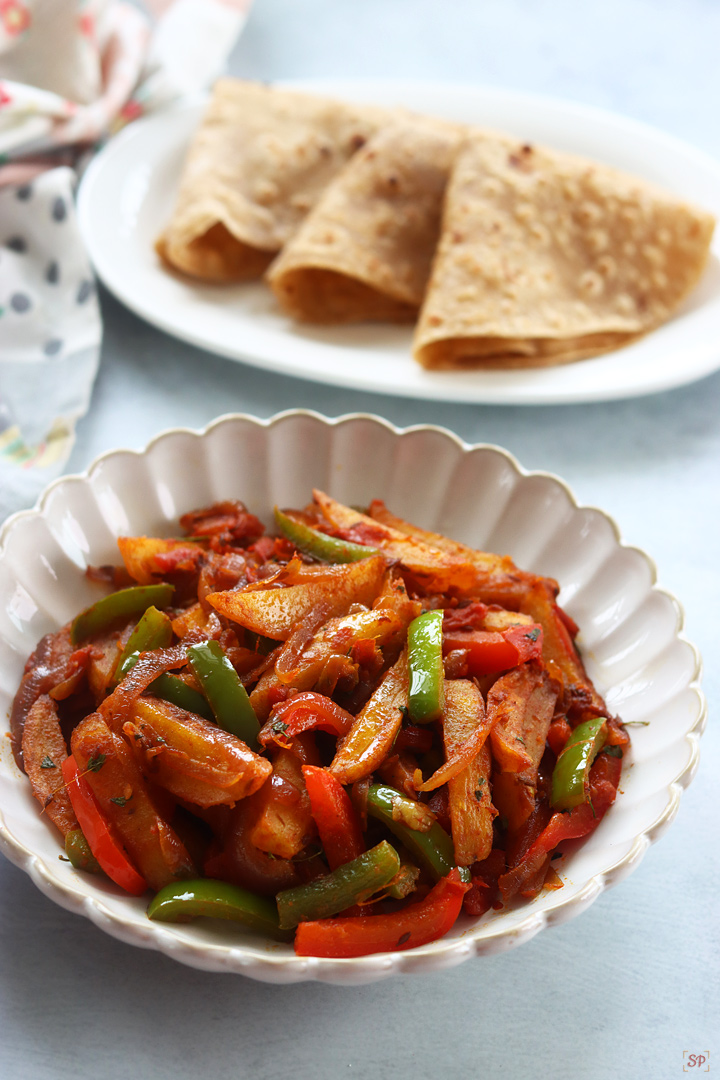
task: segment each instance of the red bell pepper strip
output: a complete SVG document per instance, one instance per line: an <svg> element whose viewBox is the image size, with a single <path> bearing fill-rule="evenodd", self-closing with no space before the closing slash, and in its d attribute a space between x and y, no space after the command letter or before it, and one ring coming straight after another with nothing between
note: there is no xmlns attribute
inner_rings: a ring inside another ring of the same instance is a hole
<svg viewBox="0 0 720 1080"><path fill-rule="evenodd" d="M111 832L99 809L94 795L88 783L80 773L73 755L65 759L61 767L67 791L79 824L90 848L100 866L111 880L132 895L139 896L146 892L148 887L147 883L131 864Z"/></svg>
<svg viewBox="0 0 720 1080"><path fill-rule="evenodd" d="M324 768L311 765L302 765L302 771L310 802L311 811L317 825L319 834L329 866L332 870L360 856L366 849L359 818L348 794L336 778Z"/></svg>
<svg viewBox="0 0 720 1080"><path fill-rule="evenodd" d="M437 883L425 899L391 914L363 917L338 917L301 923L296 930L295 949L296 955L323 957L346 958L412 949L439 939L451 929L460 914L464 895L471 887L469 883L461 880L459 871L454 869Z"/></svg>
<svg viewBox="0 0 720 1080"><path fill-rule="evenodd" d="M273 742L286 746L291 739L305 731L314 730L323 730L340 737L345 736L356 719L325 695L309 691L297 695L273 708L272 714L259 733L258 740L262 746L267 746Z"/></svg>
<svg viewBox="0 0 720 1080"><path fill-rule="evenodd" d="M469 676L479 676L509 670L532 659L542 658L543 632L540 624L523 624L510 627L502 631L491 631L472 629L444 629L443 638L443 654L458 650L466 651Z"/></svg>

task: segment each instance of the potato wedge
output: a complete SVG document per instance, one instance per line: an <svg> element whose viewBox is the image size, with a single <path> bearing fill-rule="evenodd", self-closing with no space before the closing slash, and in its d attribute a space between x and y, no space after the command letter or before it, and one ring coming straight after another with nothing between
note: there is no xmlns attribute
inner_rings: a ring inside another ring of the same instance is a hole
<svg viewBox="0 0 720 1080"><path fill-rule="evenodd" d="M543 627L543 659L553 673L561 677L566 691L571 697L571 709L580 720L586 715L606 715L607 707L590 680L574 643L566 622L555 601L555 596L544 581L538 580L527 593L519 609Z"/></svg>
<svg viewBox="0 0 720 1080"><path fill-rule="evenodd" d="M320 491L314 489L313 496L324 515L338 530L345 539L374 546L391 559L401 563L427 592L441 592L451 590L455 596L476 596L488 603L499 603L517 608L530 583L535 582L535 576L518 570L507 556L495 556L473 550L465 545L449 540L439 544L443 538L393 517L393 524L372 516L361 513L336 501Z"/></svg>
<svg viewBox="0 0 720 1080"><path fill-rule="evenodd" d="M488 743L484 741L476 755L468 765L448 781L449 809L457 865L468 866L487 857L492 849L493 833L493 821L498 812L492 804L490 785L491 757ZM486 728L483 699L475 684L467 680L448 680L445 684L445 709L443 731L446 758L450 759L471 741L476 732Z"/></svg>
<svg viewBox="0 0 720 1080"><path fill-rule="evenodd" d="M374 520L408 536L414 537L430 547L435 548L459 559L488 570L511 571L517 569L509 555L502 556L477 550L437 533L423 529L396 516L389 511L382 500L372 500L367 514Z"/></svg>
<svg viewBox="0 0 720 1080"><path fill-rule="evenodd" d="M283 684L301 690L308 690L313 687L331 656L346 656L359 641L373 641L380 647L403 632L406 627L398 614L390 609L377 608L357 612L344 616L330 619L317 631L301 654L288 663L282 651L276 665L276 673Z"/></svg>
<svg viewBox="0 0 720 1080"><path fill-rule="evenodd" d="M203 550L199 545L180 540L144 537L120 537L117 542L119 550L128 573L138 584L146 585L167 579L169 573L176 571L194 573L203 556Z"/></svg>
<svg viewBox="0 0 720 1080"><path fill-rule="evenodd" d="M386 563L382 556L375 556L359 562L323 568L322 577L295 585L261 588L258 582L254 588L234 590L210 594L206 599L220 614L254 632L276 640L286 640L296 625L322 602L328 602L331 614L340 614L354 603L370 605L381 589Z"/></svg>
<svg viewBox="0 0 720 1080"><path fill-rule="evenodd" d="M22 738L22 747L25 770L32 786L33 794L48 817L65 837L71 830L78 828L77 820L64 784L61 772L62 763L68 755L65 740L61 730L56 703L47 695L41 695L30 709L25 722Z"/></svg>
<svg viewBox="0 0 720 1080"><path fill-rule="evenodd" d="M475 576L472 564L465 558L432 547L417 537L403 533L398 530L374 520L370 517L338 502L319 490L313 490L313 497L325 516L340 532L343 537L354 542L367 544L379 549L390 559L397 561L418 575L431 579L432 587L440 589L451 584L469 586L474 580Z"/></svg>
<svg viewBox="0 0 720 1080"><path fill-rule="evenodd" d="M141 767L154 781L177 797L199 806L230 805L254 793L263 785L272 772L271 762L252 751L240 739L212 723L166 702L140 698L135 704L133 720L127 723L123 730Z"/></svg>
<svg viewBox="0 0 720 1080"><path fill-rule="evenodd" d="M350 784L371 774L384 760L393 743L402 723L403 716L408 703L408 678L407 655L406 649L393 667L388 670L367 703L358 715L350 731L339 743L330 771L342 784Z"/></svg>
<svg viewBox="0 0 720 1080"><path fill-rule="evenodd" d="M538 767L544 751L547 734L553 716L558 693L558 685L539 663L530 662L512 670L498 679L489 691L487 705L492 724L490 736L494 758L501 770L518 774L524 782L533 785L537 783Z"/></svg>
<svg viewBox="0 0 720 1080"><path fill-rule="evenodd" d="M299 740L303 747L302 759L292 750L280 749L274 759L272 779L261 789L256 798L260 810L250 833L250 840L259 850L281 859L292 859L317 835L317 828L310 807L310 802L302 772L302 764L319 764L319 759L313 751L312 735L309 740L301 736Z"/></svg>
<svg viewBox="0 0 720 1080"><path fill-rule="evenodd" d="M150 797L147 786L135 758L124 740L113 733L99 713L93 713L84 719L73 732L71 746L78 767L85 776L110 827L121 840L134 864L152 889L157 890L180 879L195 876L196 872L190 856L174 830L159 814Z"/></svg>

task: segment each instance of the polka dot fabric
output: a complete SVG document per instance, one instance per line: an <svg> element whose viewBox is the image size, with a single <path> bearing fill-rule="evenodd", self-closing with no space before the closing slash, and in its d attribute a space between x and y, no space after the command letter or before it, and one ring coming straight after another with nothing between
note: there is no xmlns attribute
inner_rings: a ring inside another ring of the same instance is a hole
<svg viewBox="0 0 720 1080"><path fill-rule="evenodd" d="M0 187L0 517L33 499L64 463L71 448L75 420L86 411L98 364L102 327L93 276L78 230L73 199L76 174L64 166L42 173L23 187Z"/></svg>
<svg viewBox="0 0 720 1080"><path fill-rule="evenodd" d="M0 187L0 354L18 361L37 361L91 346L100 347L101 325L92 272L79 235L73 202L74 172L64 167L42 173L30 184L18 189Z"/></svg>
<svg viewBox="0 0 720 1080"><path fill-rule="evenodd" d="M146 111L164 107L182 95L197 93L219 75L243 25L251 0L146 0L149 13L157 17L154 29L139 5L122 0L0 0L0 339L0 522L9 513L32 503L45 485L61 472L73 444L75 422L87 411L99 360L102 327L94 279L76 222L74 199L76 172L91 147Z"/></svg>

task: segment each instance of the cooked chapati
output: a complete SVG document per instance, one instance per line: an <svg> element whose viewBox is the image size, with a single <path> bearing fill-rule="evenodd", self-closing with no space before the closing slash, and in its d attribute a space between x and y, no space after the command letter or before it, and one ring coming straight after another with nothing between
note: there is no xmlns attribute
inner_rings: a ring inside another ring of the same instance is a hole
<svg viewBox="0 0 720 1080"><path fill-rule="evenodd" d="M698 280L707 261L714 224L712 216L641 180L585 159L518 142L503 135L476 131L467 138L457 157L446 195L442 228L426 298L415 332L414 357L427 368L520 367L563 363L603 353L635 340L668 319Z"/></svg>

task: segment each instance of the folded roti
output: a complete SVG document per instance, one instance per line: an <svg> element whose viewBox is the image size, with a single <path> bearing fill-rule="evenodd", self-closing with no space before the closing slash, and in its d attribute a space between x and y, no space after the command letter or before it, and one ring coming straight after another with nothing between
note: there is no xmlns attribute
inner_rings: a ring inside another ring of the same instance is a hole
<svg viewBox="0 0 720 1080"><path fill-rule="evenodd" d="M370 320L415 321L423 298L440 229L442 201L453 160L461 141L463 129L453 124L408 115L383 128L358 152L334 179L268 271L267 279L285 312L296 319L321 323L336 323Z"/></svg>
<svg viewBox="0 0 720 1080"><path fill-rule="evenodd" d="M442 233L414 340L414 357L426 368L527 367L564 363L592 356L626 345L666 321L699 279L707 260L714 226L714 218L639 179L577 157L527 145L495 133L472 133L461 147L446 193Z"/></svg>
<svg viewBox="0 0 720 1080"><path fill-rule="evenodd" d="M259 84L228 78L217 81L206 114L193 140L184 165L176 207L168 227L157 241L156 250L169 266L198 278L219 282L240 281L260 277L282 246L288 241L330 180L391 114L386 110L370 106L358 106Z"/></svg>

